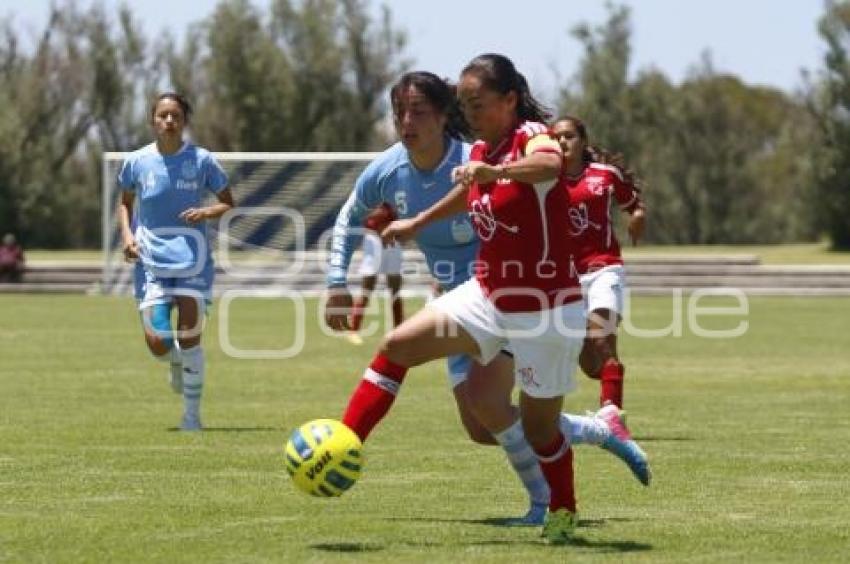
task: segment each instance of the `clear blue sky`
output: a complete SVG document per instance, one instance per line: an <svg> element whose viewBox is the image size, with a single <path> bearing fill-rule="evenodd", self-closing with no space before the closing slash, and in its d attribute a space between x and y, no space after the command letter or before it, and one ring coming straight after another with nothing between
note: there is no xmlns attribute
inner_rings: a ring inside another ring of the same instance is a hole
<svg viewBox="0 0 850 564"><path fill-rule="evenodd" d="M739 75L745 82L769 85L792 91L801 84L800 68L819 69L825 47L816 32L816 22L824 10L819 0L627 0L621 3L632 7L633 55L631 73L651 66L659 69L676 82L683 79L705 49L711 51L716 69ZM466 61L483 51L496 51L509 55L526 75L537 93L549 100L556 86L553 68L566 80L575 72L580 47L567 31L582 20L594 24L605 21L604 2L591 0L523 0L517 3L504 0L402 0L383 2L392 10L394 22L409 32L408 56L416 61L416 67L455 78ZM179 34L186 25L210 14L217 2L213 0L142 0L131 5L151 36L167 27ZM12 16L17 28L33 36L45 23L49 0L0 0L0 14ZM251 0L256 6L267 7L271 0ZM92 0L77 0L80 6L90 5ZM105 0L104 5L117 6L119 1ZM373 8L381 4L372 0Z"/></svg>

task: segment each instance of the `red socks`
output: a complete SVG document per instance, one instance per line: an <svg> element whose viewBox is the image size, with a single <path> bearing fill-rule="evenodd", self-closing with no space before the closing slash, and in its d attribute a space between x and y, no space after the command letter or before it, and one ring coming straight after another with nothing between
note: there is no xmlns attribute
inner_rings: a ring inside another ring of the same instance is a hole
<svg viewBox="0 0 850 564"><path fill-rule="evenodd" d="M351 330L355 332L359 331L364 315L365 310L369 302L369 296L360 296L355 299L352 309L352 313Z"/></svg>
<svg viewBox="0 0 850 564"><path fill-rule="evenodd" d="M563 435L559 432L556 438L553 442L542 449L535 450L542 471L550 487L550 497L549 510L554 511L564 507L575 514L576 510L576 502L574 488L573 461L573 451L566 442Z"/></svg>
<svg viewBox="0 0 850 564"><path fill-rule="evenodd" d="M386 415L394 401L399 388L407 372L407 368L394 363L379 353L373 360L350 399L342 420L349 427L364 441L375 426Z"/></svg>
<svg viewBox="0 0 850 564"><path fill-rule="evenodd" d="M625 369L623 365L613 358L606 361L601 370L600 375L601 384L600 393L600 405L604 405L608 401L614 403L618 408L622 408L623 382Z"/></svg>

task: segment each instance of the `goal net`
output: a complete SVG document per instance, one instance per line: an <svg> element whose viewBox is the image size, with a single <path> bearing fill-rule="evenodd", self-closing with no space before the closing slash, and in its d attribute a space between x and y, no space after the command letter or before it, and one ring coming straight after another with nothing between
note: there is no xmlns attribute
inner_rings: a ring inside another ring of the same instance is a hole
<svg viewBox="0 0 850 564"><path fill-rule="evenodd" d="M236 264L243 283L258 285L270 283L268 273L275 272L282 275L274 277L277 283L286 283L288 275L292 284L320 284L323 279L323 271L318 264L327 255L320 246L328 242L326 233L332 228L338 211L349 195L359 174L377 154L371 153L216 153L216 157L228 174L232 191L239 208L228 221L212 221L209 226L209 239L221 267L223 257L227 266ZM103 291L107 293L126 293L132 290L132 269L124 263L116 211L120 196L117 177L126 153L110 152L104 155L102 177ZM286 264L295 260L306 262L297 277ZM210 201L215 197L208 193Z"/></svg>

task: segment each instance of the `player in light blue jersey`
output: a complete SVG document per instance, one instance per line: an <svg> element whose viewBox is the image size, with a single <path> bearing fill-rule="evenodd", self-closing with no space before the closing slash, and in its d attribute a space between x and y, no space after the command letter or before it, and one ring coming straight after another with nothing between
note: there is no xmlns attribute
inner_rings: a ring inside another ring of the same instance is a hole
<svg viewBox="0 0 850 564"><path fill-rule="evenodd" d="M401 141L386 150L370 163L358 179L352 193L340 211L335 225L327 281L329 292L325 315L326 323L335 330L348 330L352 299L346 285L346 277L352 254L362 238L363 221L370 211L384 203L389 204L399 219L411 218L440 200L453 188L452 170L468 161L470 146L461 140L469 131L456 104L454 89L437 76L426 72L413 72L403 75L390 92L395 125ZM512 359L506 354L501 354L487 366L476 364L469 356L457 355L448 358L448 374L462 422L472 440L481 444L500 444L529 494L531 507L526 517L508 520L509 524L532 525L541 523L549 500L549 490L535 457L523 434L517 408L511 405L510 397L514 382ZM430 224L418 231L415 240L425 257L431 273L445 291L451 290L470 278L479 243L466 212ZM365 440L370 423L360 421L358 390L349 404L344 420ZM468 382L487 381L487 386L477 385L474 393Z"/></svg>
<svg viewBox="0 0 850 564"><path fill-rule="evenodd" d="M146 343L155 358L171 363L170 380L173 390L183 396L184 408L181 429L189 431L201 430L200 401L203 387L205 367L201 338L205 306L211 298L214 269L205 220L219 217L234 206L226 174L210 152L183 140L183 132L191 114L191 106L183 96L170 92L159 95L151 110L151 120L157 141L127 155L119 174L118 183L122 190L118 212L125 259L135 263L135 295L141 315ZM215 195L217 202L210 206L202 206L207 190ZM172 328L171 313L175 305L177 310L177 332Z"/></svg>

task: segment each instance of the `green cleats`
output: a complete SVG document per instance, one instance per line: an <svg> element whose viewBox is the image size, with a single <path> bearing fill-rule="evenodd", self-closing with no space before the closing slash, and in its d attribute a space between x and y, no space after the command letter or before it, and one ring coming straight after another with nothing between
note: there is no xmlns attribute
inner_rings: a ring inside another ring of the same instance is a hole
<svg viewBox="0 0 850 564"><path fill-rule="evenodd" d="M561 508L547 514L545 520L543 527L542 536L547 543L553 545L561 545L569 543L573 537L578 520L577 515L565 508Z"/></svg>

